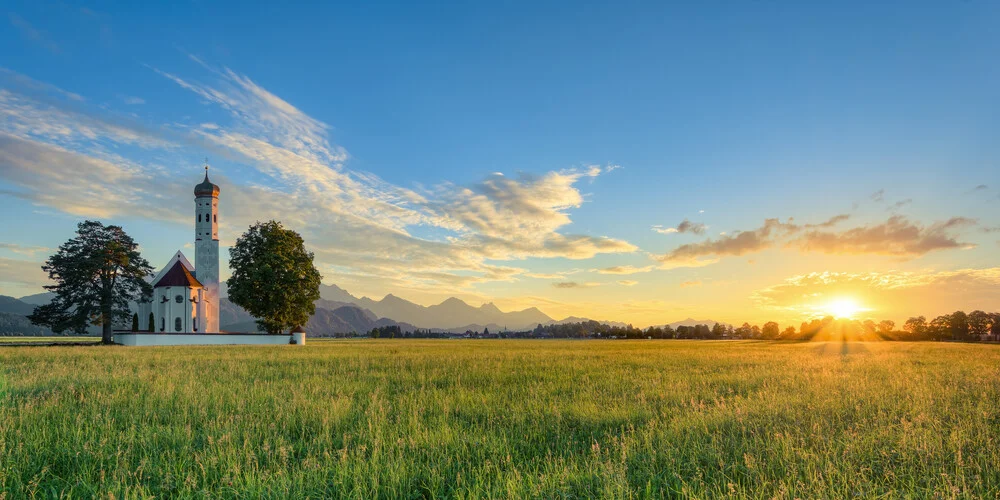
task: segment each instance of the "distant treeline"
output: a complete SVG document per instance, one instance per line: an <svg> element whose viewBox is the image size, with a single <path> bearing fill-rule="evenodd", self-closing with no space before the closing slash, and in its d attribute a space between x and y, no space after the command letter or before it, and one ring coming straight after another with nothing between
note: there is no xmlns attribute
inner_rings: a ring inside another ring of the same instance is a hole
<svg viewBox="0 0 1000 500"><path fill-rule="evenodd" d="M767 322L762 326L745 323L738 327L724 324L683 326L655 326L642 329L631 326L614 326L596 321L543 325L539 324L535 329L527 331L501 331L491 333L487 328L482 332L449 333L433 332L429 330L402 331L399 326L388 326L376 328L363 335L352 333L343 336L367 336L373 338L590 338L617 339L703 339L708 340L739 339L774 340L878 340L905 341L935 340L974 341L1000 341L1000 313L988 313L978 310L967 314L962 311L936 317L929 322L924 316L911 317L898 330L895 321L856 320L827 317L801 323L798 329L793 326L782 327L776 322Z"/></svg>
<svg viewBox="0 0 1000 500"><path fill-rule="evenodd" d="M47 328L34 325L24 316L10 313L0 313L0 336L45 336L54 334Z"/></svg>

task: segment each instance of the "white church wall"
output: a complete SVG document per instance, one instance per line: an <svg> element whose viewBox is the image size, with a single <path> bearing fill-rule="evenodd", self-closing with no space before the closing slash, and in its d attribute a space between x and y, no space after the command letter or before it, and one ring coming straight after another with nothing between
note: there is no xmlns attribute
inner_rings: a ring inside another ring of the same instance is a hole
<svg viewBox="0 0 1000 500"><path fill-rule="evenodd" d="M157 311L156 318L157 331L161 333L191 333L196 331L194 326L198 323L197 318L198 309L197 305L201 299L201 294L199 289L188 287L161 287L156 289L154 299ZM180 319L180 329L177 328L177 319ZM180 302L176 301L179 296Z"/></svg>

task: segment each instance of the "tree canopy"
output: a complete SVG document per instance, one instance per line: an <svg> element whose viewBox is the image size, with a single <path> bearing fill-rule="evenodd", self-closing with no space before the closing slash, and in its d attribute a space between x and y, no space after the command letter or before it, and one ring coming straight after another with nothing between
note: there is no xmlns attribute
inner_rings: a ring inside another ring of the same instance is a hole
<svg viewBox="0 0 1000 500"><path fill-rule="evenodd" d="M78 224L77 235L59 247L58 252L50 257L42 267L56 284L44 286L56 294L50 303L36 308L29 318L34 324L48 327L57 333L69 330L82 335L89 325L102 326L102 342L112 343L112 324L126 322L132 314L129 307L130 301L147 300L152 296L152 286L145 280L154 270L140 254L137 243L119 226L106 226L97 221L85 221Z"/></svg>
<svg viewBox="0 0 1000 500"><path fill-rule="evenodd" d="M305 325L315 310L314 302L320 298L319 286L322 277L313 264L314 254L305 250L303 238L294 231L284 228L281 223L273 220L252 225L230 249L230 267L233 275L227 280L229 300L246 310L257 319L258 326L269 333L275 334L287 329Z"/></svg>

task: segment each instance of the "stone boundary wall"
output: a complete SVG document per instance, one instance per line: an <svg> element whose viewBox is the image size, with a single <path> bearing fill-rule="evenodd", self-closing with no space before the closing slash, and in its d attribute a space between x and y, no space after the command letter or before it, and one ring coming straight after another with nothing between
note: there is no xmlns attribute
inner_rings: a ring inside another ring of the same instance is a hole
<svg viewBox="0 0 1000 500"><path fill-rule="evenodd" d="M161 333L134 333L130 332L120 333L115 332L114 337L114 343L126 346L168 346L191 345L289 345L294 338L296 345L305 345L305 332L300 332L289 334L270 335L266 334L205 334Z"/></svg>

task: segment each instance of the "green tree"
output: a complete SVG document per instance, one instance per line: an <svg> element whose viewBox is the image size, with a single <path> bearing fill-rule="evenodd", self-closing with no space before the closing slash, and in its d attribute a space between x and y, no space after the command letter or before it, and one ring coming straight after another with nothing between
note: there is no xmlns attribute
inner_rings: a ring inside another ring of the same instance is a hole
<svg viewBox="0 0 1000 500"><path fill-rule="evenodd" d="M36 308L29 318L34 324L51 328L56 334L68 330L83 335L89 325L102 326L102 343L111 344L113 324L123 324L129 317L129 302L148 299L152 294L152 287L145 279L154 270L138 251L138 244L119 226L106 226L96 221L85 221L78 224L77 235L59 247L58 252L50 257L42 267L56 284L44 287L56 294L50 303Z"/></svg>
<svg viewBox="0 0 1000 500"><path fill-rule="evenodd" d="M739 338L743 339L747 339L751 337L752 333L752 328L746 321L743 325L735 330L735 335Z"/></svg>
<svg viewBox="0 0 1000 500"><path fill-rule="evenodd" d="M914 337L921 337L927 333L927 319L923 316L916 317L911 317L904 323L903 330L907 332Z"/></svg>
<svg viewBox="0 0 1000 500"><path fill-rule="evenodd" d="M773 321L768 321L770 322L765 323L761 331L761 337L765 339L776 339L780 332L780 328L779 324Z"/></svg>
<svg viewBox="0 0 1000 500"><path fill-rule="evenodd" d="M137 312L133 314L131 328L132 333L133 332L138 332L139 328L139 318Z"/></svg>
<svg viewBox="0 0 1000 500"><path fill-rule="evenodd" d="M152 332L156 331L155 330L155 317L153 312L150 312L148 318L148 326L147 331Z"/></svg>
<svg viewBox="0 0 1000 500"><path fill-rule="evenodd" d="M967 314L962 311L956 311L950 315L948 325L954 340L967 340L969 335L969 319Z"/></svg>
<svg viewBox="0 0 1000 500"><path fill-rule="evenodd" d="M792 339L796 337L796 330L794 326L788 326L781 334L780 338L785 339Z"/></svg>
<svg viewBox="0 0 1000 500"><path fill-rule="evenodd" d="M712 337L718 339L724 338L727 332L726 325L720 323L716 323L712 329Z"/></svg>
<svg viewBox="0 0 1000 500"><path fill-rule="evenodd" d="M935 318L928 324L928 331L934 340L943 340L950 334L950 323L951 317L948 315L943 315Z"/></svg>
<svg viewBox="0 0 1000 500"><path fill-rule="evenodd" d="M969 333L977 337L989 335L992 324L992 315L980 310L976 310L968 314Z"/></svg>
<svg viewBox="0 0 1000 500"><path fill-rule="evenodd" d="M894 330L895 326L895 322L891 320L882 320L878 325L878 332L882 334L889 334Z"/></svg>
<svg viewBox="0 0 1000 500"><path fill-rule="evenodd" d="M314 254L305 250L303 239L297 232L283 228L282 224L274 220L253 225L238 239L230 251L230 266L233 275L227 280L229 298L231 302L243 308L256 318L258 326L269 333L276 334L288 328L305 325L315 310L314 302L320 298L319 287L322 277L313 264Z"/></svg>
<svg viewBox="0 0 1000 500"><path fill-rule="evenodd" d="M878 330L878 325L874 321L870 319L865 319L861 324L863 330L866 335L870 337L874 335Z"/></svg>

